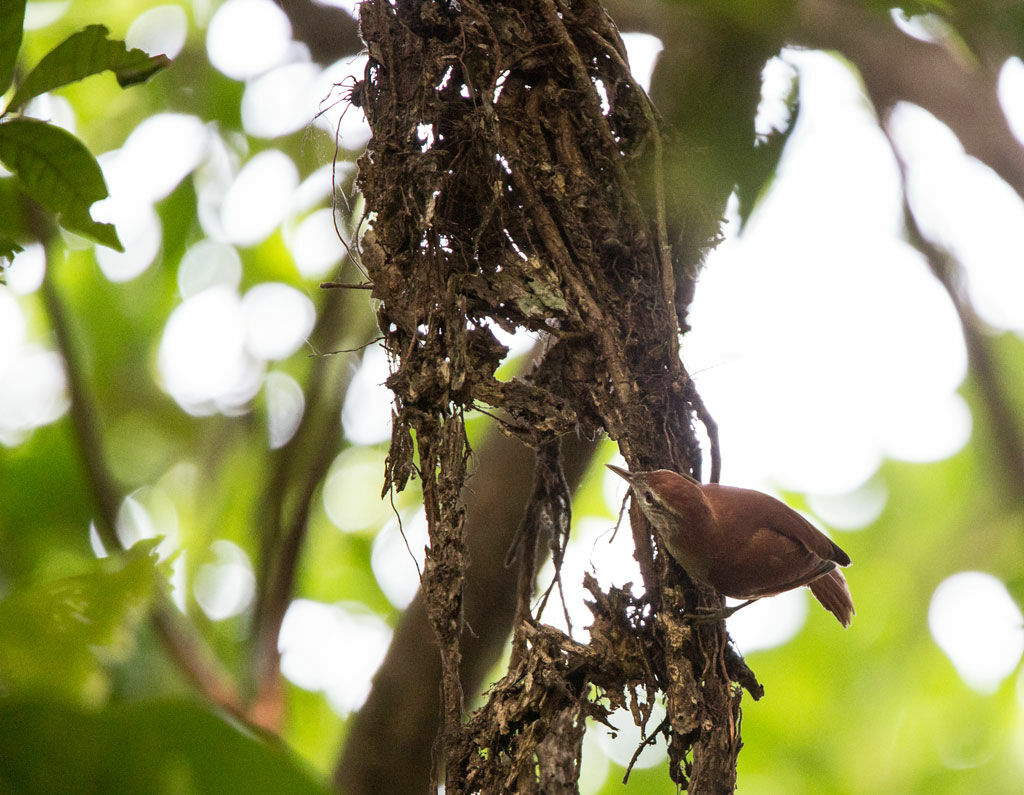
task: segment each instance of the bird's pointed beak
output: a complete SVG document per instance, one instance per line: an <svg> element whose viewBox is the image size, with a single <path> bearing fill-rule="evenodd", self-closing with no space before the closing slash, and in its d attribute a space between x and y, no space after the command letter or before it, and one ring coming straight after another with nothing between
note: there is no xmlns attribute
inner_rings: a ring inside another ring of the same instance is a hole
<svg viewBox="0 0 1024 795"><path fill-rule="evenodd" d="M611 464L605 465L611 470L620 476L628 482L632 484L633 474L627 470Z"/></svg>

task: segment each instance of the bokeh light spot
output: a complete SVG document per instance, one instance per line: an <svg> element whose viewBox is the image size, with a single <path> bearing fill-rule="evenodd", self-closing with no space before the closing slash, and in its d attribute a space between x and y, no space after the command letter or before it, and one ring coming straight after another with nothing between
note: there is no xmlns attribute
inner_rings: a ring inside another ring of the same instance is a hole
<svg viewBox="0 0 1024 795"><path fill-rule="evenodd" d="M159 252L162 240L162 226L159 218L150 204L109 199L97 204L94 216L98 221L114 223L125 250L120 252L105 246L96 245L95 255L102 272L112 282L125 282L136 278L151 265Z"/></svg>
<svg viewBox="0 0 1024 795"><path fill-rule="evenodd" d="M242 273L242 262L237 250L231 245L207 239L203 239L190 246L182 258L178 270L178 285L181 296L186 299L199 294L205 289L220 285L234 290L240 285Z"/></svg>
<svg viewBox="0 0 1024 795"><path fill-rule="evenodd" d="M740 653L745 655L758 650L767 649L782 645L797 635L806 622L809 610L808 599L812 599L803 587L759 600L739 610L726 620L728 631ZM727 605L738 604L741 600L727 599Z"/></svg>
<svg viewBox="0 0 1024 795"><path fill-rule="evenodd" d="M775 182L740 235L734 201L729 208L725 242L709 254L690 313L693 330L683 339L684 356L705 403L720 426L724 482L763 489L770 482L801 493L840 494L856 489L876 472L886 452L911 460L931 460L953 453L966 442L969 423L954 394L966 373L966 352L955 311L919 253L895 238L899 228L899 175L889 146L862 98L862 89L848 68L827 54L786 50L783 56L801 75L801 116L781 160ZM848 156L835 158L837 147Z"/></svg>
<svg viewBox="0 0 1024 795"><path fill-rule="evenodd" d="M249 400L258 390L262 382L262 364L245 351L245 320L240 300L233 290L224 286L215 286L187 299L173 311L167 323L159 349L158 366L166 390L189 412L200 415L213 413L220 409L240 406Z"/></svg>
<svg viewBox="0 0 1024 795"><path fill-rule="evenodd" d="M885 507L888 499L888 490L884 480L876 476L856 490L842 494L830 495L808 494L807 499L810 510L826 524L831 527L847 531L862 529L878 519Z"/></svg>
<svg viewBox="0 0 1024 795"><path fill-rule="evenodd" d="M636 726L628 709L618 709L609 716L608 722L617 729L615 735L605 726L596 727L596 737L601 748L608 757L623 769L628 766L643 739L640 728ZM634 768L639 769L649 768L664 762L667 755L665 744L661 742L646 746L634 763ZM665 716L665 710L662 704L655 702L647 726L648 733L659 725Z"/></svg>
<svg viewBox="0 0 1024 795"><path fill-rule="evenodd" d="M134 491L123 500L116 519L116 534L122 546L127 549L142 540L160 537L164 540L156 547L160 560L165 560L179 548L179 520L176 506L168 494L161 487L145 486Z"/></svg>
<svg viewBox="0 0 1024 795"><path fill-rule="evenodd" d="M67 410L66 379L62 359L57 353L43 349L37 345L29 344L17 349L15 356L4 366L0 365L0 445L13 446L21 442L29 431L57 420ZM0 318L4 312L0 306ZM5 347L0 342L0 351Z"/></svg>
<svg viewBox="0 0 1024 795"><path fill-rule="evenodd" d="M952 575L938 585L932 597L928 614L928 624L935 642L949 658L965 684L982 693L992 693L1017 666L1024 651L1024 617L1003 582L990 574L976 571L967 571Z"/></svg>
<svg viewBox="0 0 1024 795"><path fill-rule="evenodd" d="M341 261L345 254L345 250L334 223L334 210L328 207L316 210L303 219L287 238L288 245L300 273L307 278L320 278L326 274Z"/></svg>
<svg viewBox="0 0 1024 795"><path fill-rule="evenodd" d="M323 692L334 711L344 717L361 706L369 693L372 677L383 659L391 639L392 631L383 620L357 604L332 605L305 599L292 601L284 618L278 644L281 655L281 671L291 682L307 690Z"/></svg>
<svg viewBox="0 0 1024 795"><path fill-rule="evenodd" d="M928 238L951 252L966 273L966 287L975 309L984 321L996 327L1024 333L1024 314L1020 310L1020 296L1024 294L1024 269L1019 268L1019 253L1024 247L1024 204L1012 188L990 169L965 153L959 140L949 128L921 107L900 102L890 114L889 127L898 148L907 165L907 195L921 229Z"/></svg>
<svg viewBox="0 0 1024 795"><path fill-rule="evenodd" d="M210 22L207 32L207 51L211 64L225 75L237 80L243 80L259 75L281 62L288 53L291 36L291 26L285 13L270 0L228 0L218 8Z"/></svg>
<svg viewBox="0 0 1024 795"><path fill-rule="evenodd" d="M602 748L596 736L598 732L597 723L592 720L588 720L586 733L583 739L581 754L579 789L581 795L595 795L602 791L610 770L610 763Z"/></svg>
<svg viewBox="0 0 1024 795"><path fill-rule="evenodd" d="M16 255L13 262L3 269L3 275L11 292L16 295L27 295L33 293L41 286L46 268L44 247L39 243L32 243L24 246L24 250Z"/></svg>
<svg viewBox="0 0 1024 795"><path fill-rule="evenodd" d="M294 132L311 123L316 110L317 99L312 88L320 73L320 67L308 62L299 62L280 66L249 82L243 95L241 106L242 123L246 132L255 137L274 138Z"/></svg>
<svg viewBox="0 0 1024 795"><path fill-rule="evenodd" d="M389 375L389 366L386 351L379 345L372 345L366 349L359 368L353 378L346 396L342 412L342 421L346 437L353 443L364 445L380 443L390 438L393 394L384 384Z"/></svg>
<svg viewBox="0 0 1024 795"><path fill-rule="evenodd" d="M275 371L267 374L264 385L267 407L269 445L271 449L279 449L290 441L299 427L305 408L305 400L302 388L296 380L287 374Z"/></svg>
<svg viewBox="0 0 1024 795"><path fill-rule="evenodd" d="M255 577L248 556L239 546L229 541L221 539L210 544L209 560L201 564L196 573L193 591L197 602L210 620L219 621L240 614L251 604L255 593Z"/></svg>
<svg viewBox="0 0 1024 795"><path fill-rule="evenodd" d="M100 159L112 197L126 201L154 202L167 196L203 161L211 137L204 122L195 115L168 112L155 114L145 119L132 131L118 150L104 154Z"/></svg>
<svg viewBox="0 0 1024 795"><path fill-rule="evenodd" d="M25 10L24 27L26 31L42 29L59 20L67 11L71 4L69 0L39 0L27 3Z"/></svg>
<svg viewBox="0 0 1024 795"><path fill-rule="evenodd" d="M246 348L255 357L270 360L283 359L295 352L308 337L313 328L316 318L315 307L308 297L294 288L280 282L264 282L249 289L242 300L242 309L245 321Z"/></svg>
<svg viewBox="0 0 1024 795"><path fill-rule="evenodd" d="M384 452L370 448L350 448L339 455L332 464L323 489L324 507L329 518L338 528L346 532L353 532L379 528L393 513L390 502L381 496L385 459Z"/></svg>
<svg viewBox="0 0 1024 795"><path fill-rule="evenodd" d="M263 240L273 231L286 215L292 194L298 183L298 172L292 160L280 150L266 150L252 157L240 170L224 196L221 216L224 232L228 240L242 246L251 246Z"/></svg>
<svg viewBox="0 0 1024 795"><path fill-rule="evenodd" d="M180 53L186 41L188 23L185 11L180 5L167 4L155 7L143 12L133 21L125 35L125 43L130 48L138 48L151 55L163 54L172 59Z"/></svg>
<svg viewBox="0 0 1024 795"><path fill-rule="evenodd" d="M44 121L59 127L71 133L76 135L77 119L75 111L69 100L64 96L48 93L44 93L33 98L24 109L24 115Z"/></svg>
<svg viewBox="0 0 1024 795"><path fill-rule="evenodd" d="M425 513L422 508L414 513L404 515L401 527L395 518L388 522L374 538L371 556L371 566L379 586L392 605L401 610L409 605L419 588L419 572L423 571L428 534Z"/></svg>
<svg viewBox="0 0 1024 795"><path fill-rule="evenodd" d="M969 440L972 428L972 418L969 407L961 395L949 392L911 404L905 400L894 399L888 414L880 419L879 426L882 431L886 452L893 457L908 461L922 462L942 460L959 451Z"/></svg>
<svg viewBox="0 0 1024 795"><path fill-rule="evenodd" d="M352 106L345 98L348 90L356 81L364 79L367 55L345 57L326 68L313 89L319 104L315 122L316 126L337 137L340 146L348 150L360 150L369 140L371 132L362 108Z"/></svg>
<svg viewBox="0 0 1024 795"><path fill-rule="evenodd" d="M6 285L0 284L0 375L4 372L17 355L26 338L27 321L19 303L12 291Z"/></svg>
<svg viewBox="0 0 1024 795"><path fill-rule="evenodd" d="M1024 146L1024 62L1018 56L1012 56L1006 61L1000 71L998 86L998 95L1008 122L1015 136Z"/></svg>
<svg viewBox="0 0 1024 795"><path fill-rule="evenodd" d="M780 56L774 56L767 61L762 72L762 95L754 122L755 132L758 136L766 136L775 131L782 131L790 122L790 113L787 104L788 97L796 71L793 65Z"/></svg>
<svg viewBox="0 0 1024 795"><path fill-rule="evenodd" d="M627 32L620 35L626 48L629 61L631 74L636 81L645 91L649 91L651 80L658 58L664 47L662 40L656 36L648 33L636 32Z"/></svg>

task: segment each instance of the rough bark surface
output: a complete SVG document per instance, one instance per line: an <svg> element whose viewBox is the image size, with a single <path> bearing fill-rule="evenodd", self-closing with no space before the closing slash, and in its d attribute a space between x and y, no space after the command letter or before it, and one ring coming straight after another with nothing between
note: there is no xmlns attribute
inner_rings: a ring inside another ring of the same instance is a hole
<svg viewBox="0 0 1024 795"><path fill-rule="evenodd" d="M386 487L400 489L415 475L422 480L430 543L422 584L423 601L441 653L443 761L447 791L573 791L586 717L602 720L614 706L629 705L636 722L645 727L656 693L665 693L668 718L658 730L668 737L671 779L695 792L731 791L734 786L741 681L756 693L756 680L728 648L722 624L691 624L683 615L718 598L696 590L658 546L639 511L632 523L646 594L643 601L589 584L595 618L588 647L534 620L529 610L540 538L550 536L556 561L569 525L569 496L558 462L557 437L569 433L610 434L633 469L667 467L700 475L701 460L691 418L706 415L679 358L673 261L696 261L693 251L670 250L659 183L661 142L654 109L629 73L621 40L602 8L593 0L440 3L423 0L366 0L360 10L361 31L370 53L365 78L353 88L352 100L364 107L373 131L358 177L371 221L360 245L393 369L388 384L397 396ZM470 722L465 725L459 674L463 592L467 562L462 495L468 453L461 414L483 406L499 415L505 430L539 451L535 489L519 539L522 595L510 670ZM550 340L535 370L523 380L499 381L494 374L506 351L489 328L531 329Z"/></svg>

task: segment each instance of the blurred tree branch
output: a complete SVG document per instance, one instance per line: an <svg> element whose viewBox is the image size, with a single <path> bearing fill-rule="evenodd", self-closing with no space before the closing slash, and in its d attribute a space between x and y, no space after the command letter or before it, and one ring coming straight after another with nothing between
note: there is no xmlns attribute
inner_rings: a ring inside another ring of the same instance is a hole
<svg viewBox="0 0 1024 795"><path fill-rule="evenodd" d="M293 37L307 45L314 61L323 64L329 64L346 55L352 55L363 49L363 43L359 36L357 24L353 17L341 8L321 4L311 0L274 0L284 12L292 25Z"/></svg>
<svg viewBox="0 0 1024 795"><path fill-rule="evenodd" d="M862 76L868 94L881 117L897 102L904 101L919 105L944 123L957 135L967 152L989 166L1024 199L1024 148L1011 131L998 97L998 67L979 62L971 63L962 55L947 47L917 40L901 32L886 18L872 14L852 4L831 0L802 0L797 5L797 14L792 37L795 42L807 46L837 50L853 62Z"/></svg>
<svg viewBox="0 0 1024 795"><path fill-rule="evenodd" d="M54 283L56 261L53 252L55 244L51 238L46 246L47 264L41 291L57 345L64 362L70 400L69 416L77 446L97 510L95 524L102 543L110 554L116 554L124 548L116 532L118 511L125 496L108 468L97 410L92 401L84 366L75 343L75 336L62 300ZM171 600L166 588L159 588L152 617L155 629L170 657L196 690L210 701L246 724L253 723L241 700L235 680L193 627L183 617Z"/></svg>
<svg viewBox="0 0 1024 795"><path fill-rule="evenodd" d="M254 689L251 709L265 727L279 728L284 712L277 641L286 610L292 599L301 550L307 530L314 494L342 445L340 413L354 369L348 356L317 354L305 386L307 405L299 426L291 440L271 455L272 474L260 509L258 523L261 540L250 666ZM318 323L311 336L321 348L345 347L366 342L376 327L363 297L348 291L323 291L324 301L318 312Z"/></svg>
<svg viewBox="0 0 1024 795"><path fill-rule="evenodd" d="M967 350L970 371L978 383L979 391L992 432L992 441L1000 464L996 468L1002 475L1010 506L1024 504L1024 427L1016 413L1007 387L1000 373L992 347L965 289L963 269L950 253L927 238L919 226L904 189L904 218L909 242L923 254L933 274L948 294L959 319ZM894 144L893 151L899 163L904 185L906 180L906 167Z"/></svg>

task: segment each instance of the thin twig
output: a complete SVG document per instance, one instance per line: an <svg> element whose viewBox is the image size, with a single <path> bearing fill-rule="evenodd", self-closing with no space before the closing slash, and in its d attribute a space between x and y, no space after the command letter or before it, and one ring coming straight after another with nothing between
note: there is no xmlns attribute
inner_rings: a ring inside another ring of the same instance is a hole
<svg viewBox="0 0 1024 795"><path fill-rule="evenodd" d="M380 335L360 345L350 348L339 349L328 351L314 351L313 353L307 354L307 358L312 358L325 357L345 353L353 353L361 351L376 343L383 341L385 338Z"/></svg>
<svg viewBox="0 0 1024 795"><path fill-rule="evenodd" d="M519 559L516 588L516 608L513 623L513 636L509 670L513 670L525 657L527 640L523 630L531 617L530 604L536 578L537 545L538 523L533 515L534 511L528 510L516 536L513 549L517 551Z"/></svg>
<svg viewBox="0 0 1024 795"><path fill-rule="evenodd" d="M721 473L721 453L718 426L703 401L692 380L688 381L687 397L695 413L704 426L707 433L710 447L711 469L708 482L719 483Z"/></svg>
<svg viewBox="0 0 1024 795"><path fill-rule="evenodd" d="M649 746L653 746L657 740L658 735L668 728L670 721L669 716L666 715L657 728L648 736L639 743L632 756L627 766L622 782L623 785L627 784L629 776L639 757L644 749Z"/></svg>
<svg viewBox="0 0 1024 795"><path fill-rule="evenodd" d="M422 582L422 572L417 559L412 549L405 531L401 515L395 503L394 498L395 491L394 484L391 484L388 490L390 504L396 520L398 528L406 549L413 563L418 575L418 579Z"/></svg>
<svg viewBox="0 0 1024 795"><path fill-rule="evenodd" d="M50 319L58 349L64 361L70 399L69 416L77 446L85 469L90 490L98 511L95 524L101 540L110 554L125 550L116 532L116 521L123 494L108 468L97 413L93 404L66 311L53 281L56 264L53 244L51 240L46 246L47 274L41 286L43 302ZM155 596L155 605L151 620L168 653L189 680L207 699L247 724L252 723L241 701L235 681L194 629L179 618L165 586L161 584Z"/></svg>
<svg viewBox="0 0 1024 795"><path fill-rule="evenodd" d="M67 315L53 282L53 274L56 264L52 245L46 247L47 275L40 286L43 302L50 319L58 349L64 361L70 402L69 415L90 490L98 511L95 521L97 532L107 551L113 552L124 548L116 532L117 516L123 496L106 466L98 420L91 399Z"/></svg>
<svg viewBox="0 0 1024 795"><path fill-rule="evenodd" d="M321 356L311 371L306 387L307 408L293 437L273 458L273 468L261 510L261 522L264 534L261 545L252 633L254 638L250 662L251 675L254 682L254 703L261 703L278 689L279 669L278 634L293 593L315 492L325 476L341 445L341 433L337 418L352 376L352 370ZM350 323L354 315L330 300L321 310L316 335L334 339L347 319ZM365 334L372 323L372 315L366 312L346 336L350 337Z"/></svg>

